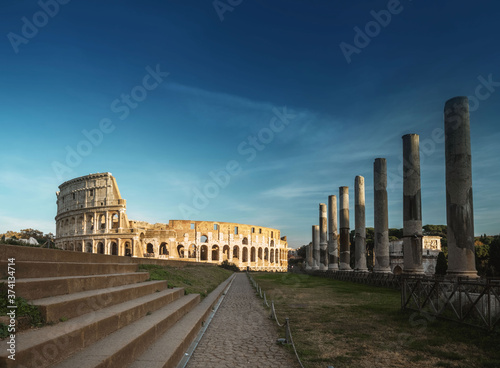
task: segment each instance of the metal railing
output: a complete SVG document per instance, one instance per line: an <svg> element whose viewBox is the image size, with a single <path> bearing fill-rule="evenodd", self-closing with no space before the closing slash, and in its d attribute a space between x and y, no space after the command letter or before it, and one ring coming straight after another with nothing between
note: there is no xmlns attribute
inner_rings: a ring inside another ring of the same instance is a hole
<svg viewBox="0 0 500 368"><path fill-rule="evenodd" d="M415 277L404 277L401 288L401 308L427 313L434 316L490 330L494 329L499 326L500 314L500 280L489 279L485 280L455 279L451 280L435 278Z"/></svg>
<svg viewBox="0 0 500 368"><path fill-rule="evenodd" d="M375 286L390 288L399 290L401 288L402 280L402 276L389 273L358 272L354 271L335 271L330 270L326 271L304 271L309 275L325 277L341 281L346 281Z"/></svg>
<svg viewBox="0 0 500 368"><path fill-rule="evenodd" d="M284 343L292 345L294 351L297 359L301 367L304 368L304 367L298 355L293 339L290 327L290 323L288 318L285 318L285 323L280 323L277 317L274 305L274 301L272 301L270 306L268 302L266 296L265 291L262 291L261 287L257 283L250 275L247 271L246 273L252 284L255 288L261 299L264 299L263 303L266 307L270 308L271 313L270 316L271 319L276 320L275 321L279 327L285 327L285 339L279 339Z"/></svg>

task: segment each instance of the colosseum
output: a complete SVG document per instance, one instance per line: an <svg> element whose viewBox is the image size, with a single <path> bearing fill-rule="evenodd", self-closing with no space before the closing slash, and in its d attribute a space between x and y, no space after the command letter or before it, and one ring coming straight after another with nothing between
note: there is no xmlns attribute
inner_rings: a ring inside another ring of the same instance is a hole
<svg viewBox="0 0 500 368"><path fill-rule="evenodd" d="M109 173L98 173L76 178L65 182L59 186L60 191L56 192L57 198L56 234L56 246L66 250L114 255L214 263L219 264L225 260L236 265L242 270L246 269L262 271L287 271L288 255L286 236L280 238L280 231L272 228L234 223L209 221L170 220L168 224L161 223L151 224L146 222L129 220L126 213L126 200L122 198L115 178Z"/></svg>

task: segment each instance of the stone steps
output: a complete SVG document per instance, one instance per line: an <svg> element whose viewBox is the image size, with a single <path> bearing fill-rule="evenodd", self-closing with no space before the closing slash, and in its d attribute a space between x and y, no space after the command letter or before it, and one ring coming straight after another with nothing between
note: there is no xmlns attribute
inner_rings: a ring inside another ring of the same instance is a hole
<svg viewBox="0 0 500 368"><path fill-rule="evenodd" d="M41 278L19 279L16 280L16 295L24 298L28 300L32 300L90 290L101 289L146 281L149 277L149 273L145 272L136 272L134 273L112 274L100 275L80 276Z"/></svg>
<svg viewBox="0 0 500 368"><path fill-rule="evenodd" d="M16 360L8 359L9 352L5 349L0 350L0 368L91 367L175 367L193 340L230 280L224 282L201 302L198 294L186 295L183 288L168 289L167 281L145 281L150 277L148 272L136 272L138 263L132 263L130 258L22 247L0 245L0 255L3 261L15 256L16 270L15 296L22 296L38 307L49 324L39 328L16 333Z"/></svg>
<svg viewBox="0 0 500 368"><path fill-rule="evenodd" d="M88 346L114 332L180 298L184 293L183 288L175 288L152 294L80 316L63 323L59 323L53 326L46 326L40 329L17 333L16 358L15 364L7 365L7 367L12 367L24 365L28 367L35 366L40 368L47 367L66 358L79 350ZM0 350L0 356L7 354Z"/></svg>
<svg viewBox="0 0 500 368"><path fill-rule="evenodd" d="M56 323L63 319L69 319L107 307L150 294L167 289L167 281L152 281L147 282L87 291L59 296L49 297L32 301L40 310L45 322L50 323Z"/></svg>
<svg viewBox="0 0 500 368"><path fill-rule="evenodd" d="M3 261L13 258L17 261L49 262L65 262L88 263L136 263L131 257L117 256L78 252L34 247L10 245L0 245L0 259Z"/></svg>
<svg viewBox="0 0 500 368"><path fill-rule="evenodd" d="M43 278L69 276L95 275L112 274L134 272L138 271L138 265L129 263L85 263L67 262L63 263L59 262L18 261L16 261L15 268L15 272L16 278ZM7 269L7 261L0 261L0 269Z"/></svg>
<svg viewBox="0 0 500 368"><path fill-rule="evenodd" d="M190 310L199 302L200 296L196 294L187 295L139 320L109 335L103 339L74 355L61 363L54 366L56 368L72 368L76 367L83 368L112 367L124 367L138 356L165 331L175 324L178 320Z"/></svg>

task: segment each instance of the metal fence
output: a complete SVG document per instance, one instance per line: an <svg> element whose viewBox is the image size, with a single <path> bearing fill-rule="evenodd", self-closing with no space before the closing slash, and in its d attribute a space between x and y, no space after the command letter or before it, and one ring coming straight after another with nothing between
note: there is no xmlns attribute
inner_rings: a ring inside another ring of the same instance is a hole
<svg viewBox="0 0 500 368"><path fill-rule="evenodd" d="M342 281L347 281L359 283L374 286L385 287L399 290L401 288L402 280L402 276L386 273L359 272L349 271L333 271L329 270L327 271L306 271L307 274L329 278Z"/></svg>
<svg viewBox="0 0 500 368"><path fill-rule="evenodd" d="M500 314L500 280L496 279L480 280L460 279L449 280L445 279L418 277L404 277L402 281L401 294L401 309L415 310L420 312L474 326L492 330L499 326Z"/></svg>

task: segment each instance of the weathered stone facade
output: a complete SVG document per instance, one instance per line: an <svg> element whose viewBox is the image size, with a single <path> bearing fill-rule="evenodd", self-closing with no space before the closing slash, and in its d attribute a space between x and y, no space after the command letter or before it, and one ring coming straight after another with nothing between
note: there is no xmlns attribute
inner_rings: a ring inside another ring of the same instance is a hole
<svg viewBox="0 0 500 368"><path fill-rule="evenodd" d="M434 275L438 255L441 250L441 237L437 236L423 236L422 239L423 246L422 253L422 265L424 273L428 275ZM404 270L403 243L403 239L389 242L390 267L392 272L395 274L400 274L406 270Z"/></svg>
<svg viewBox="0 0 500 368"><path fill-rule="evenodd" d="M280 237L280 231L276 229L251 225L211 221L171 220L166 224L161 223L151 224L146 222L129 220L126 213L126 200L121 197L115 178L109 173L97 173L69 180L60 185L57 193L56 246L68 250L125 256L187 260L199 262L220 263L225 260L235 264L242 270L248 267L252 270L287 271L288 263L288 249L286 237Z"/></svg>

